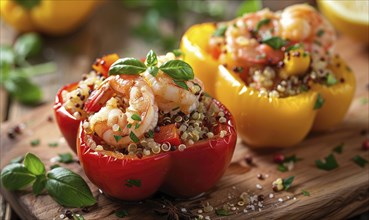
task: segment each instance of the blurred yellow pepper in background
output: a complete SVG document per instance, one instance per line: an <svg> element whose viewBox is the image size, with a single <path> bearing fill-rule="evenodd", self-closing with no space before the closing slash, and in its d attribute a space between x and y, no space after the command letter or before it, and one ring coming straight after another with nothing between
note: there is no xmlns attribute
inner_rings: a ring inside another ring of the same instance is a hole
<svg viewBox="0 0 369 220"><path fill-rule="evenodd" d="M219 100L231 111L235 118L239 135L250 147L258 148L263 147L290 147L295 145L302 141L311 130L316 131L326 130L331 128L341 122L349 107L355 91L356 84L354 75L344 61L339 56L334 56L329 66L333 73L333 77L336 81L333 85L314 84L310 85L310 90L297 95L281 98L261 96L258 90L248 87L240 77L239 74L235 73L224 66L212 57L208 52L209 39L214 32L216 28L213 22L191 26L184 35L181 42L181 50L185 53L184 60L192 66L197 77L204 82L206 90L213 96ZM308 56L292 62L287 72L293 75L301 72L302 69L306 69L306 64L310 59Z"/></svg>
<svg viewBox="0 0 369 220"><path fill-rule="evenodd" d="M26 32L35 31L52 35L61 35L69 33L78 27L90 14L100 1L98 0L0 0L0 15L3 20L21 32Z"/></svg>

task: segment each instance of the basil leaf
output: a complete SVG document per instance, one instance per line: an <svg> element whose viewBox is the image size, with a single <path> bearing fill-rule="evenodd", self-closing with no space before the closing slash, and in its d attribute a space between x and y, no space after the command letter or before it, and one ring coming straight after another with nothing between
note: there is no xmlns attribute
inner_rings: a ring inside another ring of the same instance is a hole
<svg viewBox="0 0 369 220"><path fill-rule="evenodd" d="M10 161L10 163L21 163L24 159L24 157L23 156L19 156L15 158Z"/></svg>
<svg viewBox="0 0 369 220"><path fill-rule="evenodd" d="M39 195L45 188L46 184L46 177L45 175L41 175L36 177L36 181L33 183L32 190L35 195Z"/></svg>
<svg viewBox="0 0 369 220"><path fill-rule="evenodd" d="M25 156L24 161L24 166L33 174L37 176L38 175L46 174L45 173L45 167L44 165L38 157L31 153L27 153Z"/></svg>
<svg viewBox="0 0 369 220"><path fill-rule="evenodd" d="M14 51L12 47L8 45L1 45L0 48L0 55L1 53L0 60L0 64L1 66L6 65L14 65L15 59L15 55Z"/></svg>
<svg viewBox="0 0 369 220"><path fill-rule="evenodd" d="M63 154L58 154L59 156L58 161L62 163L70 163L74 162L73 155L70 153L61 153Z"/></svg>
<svg viewBox="0 0 369 220"><path fill-rule="evenodd" d="M154 77L156 77L158 73L159 69L158 67L154 66L149 66L147 70L149 74L150 74Z"/></svg>
<svg viewBox="0 0 369 220"><path fill-rule="evenodd" d="M271 19L267 18L265 18L263 19L258 22L254 31L257 32L258 32L263 25L266 25L270 23Z"/></svg>
<svg viewBox="0 0 369 220"><path fill-rule="evenodd" d="M261 42L268 45L274 49L277 50L281 49L281 48L287 44L287 41L279 37L275 36L271 37L264 38Z"/></svg>
<svg viewBox="0 0 369 220"><path fill-rule="evenodd" d="M180 80L173 80L174 83L180 87L186 90L190 90L189 89L187 85L184 81Z"/></svg>
<svg viewBox="0 0 369 220"><path fill-rule="evenodd" d="M35 33L27 33L29 34L24 34L19 37L16 41L14 45L14 50L17 57L18 58L22 60L23 59L27 58L27 57L36 55L40 53L42 46L42 41L39 35Z"/></svg>
<svg viewBox="0 0 369 220"><path fill-rule="evenodd" d="M217 28L214 32L212 36L217 37L224 37L225 35L226 29L227 31L227 26L223 25L225 26L221 26Z"/></svg>
<svg viewBox="0 0 369 220"><path fill-rule="evenodd" d="M160 69L160 70L167 74L174 79L181 80L189 80L194 79L194 75L192 67L187 63L181 60L171 60L166 62L158 68Z"/></svg>
<svg viewBox="0 0 369 220"><path fill-rule="evenodd" d="M262 8L262 4L261 0L244 0L240 6L239 6L237 11L236 16L239 17L246 13L249 13L258 11Z"/></svg>
<svg viewBox="0 0 369 220"><path fill-rule="evenodd" d="M319 94L318 93L317 99L314 106L314 110L319 109L323 106L325 101L323 97Z"/></svg>
<svg viewBox="0 0 369 220"><path fill-rule="evenodd" d="M153 50L150 50L147 55L146 58L146 65L151 67L152 66L158 65L156 64L158 63L157 56Z"/></svg>
<svg viewBox="0 0 369 220"><path fill-rule="evenodd" d="M285 179L283 179L283 182L284 190L288 190L291 186L294 180L294 176L291 176Z"/></svg>
<svg viewBox="0 0 369 220"><path fill-rule="evenodd" d="M317 168L328 171L332 170L338 167L339 166L333 154L331 154L326 157L325 156L325 161L317 160L316 159L315 163L317 167Z"/></svg>
<svg viewBox="0 0 369 220"><path fill-rule="evenodd" d="M147 68L145 64L139 60L134 58L124 58L118 60L112 64L109 70L109 75L121 75L119 74L134 75L139 74L145 71Z"/></svg>
<svg viewBox="0 0 369 220"><path fill-rule="evenodd" d="M42 92L40 88L29 80L27 77L19 75L20 74L12 74L11 72L9 79L4 82L4 86L9 93L15 98L24 104L31 105L39 103L42 99Z"/></svg>
<svg viewBox="0 0 369 220"><path fill-rule="evenodd" d="M24 165L17 163L13 164L11 164L4 167L1 173L1 180L4 187L9 190L18 190L23 188L27 186L36 179L36 176L31 173L28 169L24 167Z"/></svg>
<svg viewBox="0 0 369 220"><path fill-rule="evenodd" d="M24 8L28 10L33 8L34 7L40 4L41 0L26 0L28 1L22 0L14 0L17 4L22 6Z"/></svg>
<svg viewBox="0 0 369 220"><path fill-rule="evenodd" d="M48 172L47 177L46 188L50 196L57 202L62 206L73 207L81 207L90 206L96 203L96 200L93 196L90 189L87 184L82 177L75 173L67 169L59 167Z"/></svg>
<svg viewBox="0 0 369 220"><path fill-rule="evenodd" d="M351 159L359 166L363 168L365 167L365 166L368 162L367 160L358 155L355 156Z"/></svg>

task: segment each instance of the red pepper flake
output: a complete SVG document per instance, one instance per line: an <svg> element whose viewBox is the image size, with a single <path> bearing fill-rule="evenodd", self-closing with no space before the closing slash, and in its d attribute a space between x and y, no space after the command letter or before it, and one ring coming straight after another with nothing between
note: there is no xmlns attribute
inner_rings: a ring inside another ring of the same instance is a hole
<svg viewBox="0 0 369 220"><path fill-rule="evenodd" d="M369 139L368 138L364 140L362 144L362 150L367 151L369 150Z"/></svg>
<svg viewBox="0 0 369 220"><path fill-rule="evenodd" d="M249 165L253 164L253 159L251 155L247 155L245 158L245 162Z"/></svg>
<svg viewBox="0 0 369 220"><path fill-rule="evenodd" d="M280 164L284 162L285 158L286 157L282 154L278 153L274 155L273 160L275 163Z"/></svg>

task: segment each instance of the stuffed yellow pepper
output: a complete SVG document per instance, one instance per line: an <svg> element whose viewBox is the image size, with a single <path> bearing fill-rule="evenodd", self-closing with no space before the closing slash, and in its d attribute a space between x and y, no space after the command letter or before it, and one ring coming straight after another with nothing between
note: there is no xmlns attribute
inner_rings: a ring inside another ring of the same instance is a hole
<svg viewBox="0 0 369 220"><path fill-rule="evenodd" d="M333 27L313 8L306 4L289 6L282 11L272 12L267 9L245 15L228 22L198 24L191 27L184 35L181 42L181 48L185 55L185 60L192 65L194 71L207 87L210 94L216 97L228 107L236 119L237 126L240 137L251 147L288 147L293 146L300 142L311 130L318 131L330 129L341 121L348 109L353 97L355 89L355 78L349 67L339 56L334 53L334 44L336 37Z"/></svg>
<svg viewBox="0 0 369 220"><path fill-rule="evenodd" d="M0 0L0 14L2 19L19 31L24 32L35 31L53 35L65 34L77 28L88 16L100 1L96 0L40 0Z"/></svg>

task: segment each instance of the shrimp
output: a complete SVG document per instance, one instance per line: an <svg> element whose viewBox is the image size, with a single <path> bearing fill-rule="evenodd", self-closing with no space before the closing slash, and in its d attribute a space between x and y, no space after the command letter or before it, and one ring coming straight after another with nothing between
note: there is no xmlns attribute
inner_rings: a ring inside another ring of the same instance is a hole
<svg viewBox="0 0 369 220"><path fill-rule="evenodd" d="M108 144L117 147L123 147L141 137L148 131L157 125L158 117L158 108L156 104L153 92L151 88L141 76L121 75L117 75L108 77L97 90L92 93L85 106L85 110L90 113L96 111L96 113L90 115L89 118L90 129L94 132Z"/></svg>
<svg viewBox="0 0 369 220"><path fill-rule="evenodd" d="M278 16L270 11L269 9L265 9L256 13L248 14L231 22L225 34L225 38L226 50L229 55L230 53L232 57L237 63L262 64L270 63L275 64L283 59L283 52L274 50L269 46L264 44L260 44L259 40L268 37L280 35L280 31L281 29Z"/></svg>
<svg viewBox="0 0 369 220"><path fill-rule="evenodd" d="M332 25L312 7L306 4L298 4L300 5L295 5L285 8L281 14L280 23L282 28L282 32L281 37L296 42L303 42L306 50L310 51L315 50L319 51L320 50L324 52L330 51L336 39L335 31ZM318 47L322 49L316 48Z"/></svg>
<svg viewBox="0 0 369 220"><path fill-rule="evenodd" d="M197 108L199 104L199 97L203 91L204 86L202 82L196 78L192 80L185 81L186 85L188 86L189 90L187 90L175 84L172 78L166 74L161 71L155 77L151 75L148 71L143 73L143 77L147 80L151 87L155 96L156 103L157 103L161 111L168 112L174 109L179 108L183 113L188 114ZM158 56L159 65L169 60L175 59L174 53L169 53L164 56Z"/></svg>

